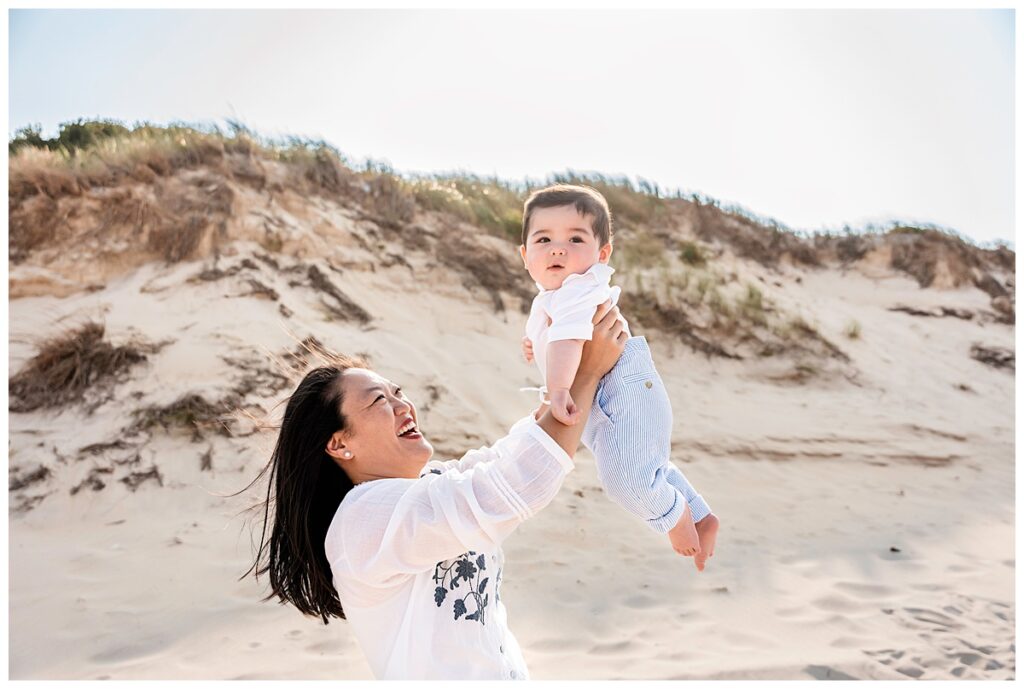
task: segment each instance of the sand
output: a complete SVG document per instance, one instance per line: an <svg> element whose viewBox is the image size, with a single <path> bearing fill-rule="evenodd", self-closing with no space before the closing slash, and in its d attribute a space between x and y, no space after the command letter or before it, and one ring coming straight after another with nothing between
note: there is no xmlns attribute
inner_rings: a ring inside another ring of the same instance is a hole
<svg viewBox="0 0 1024 689"><path fill-rule="evenodd" d="M604 497L585 449L554 502L507 540L502 596L534 679L1009 679L1015 677L1014 514L1014 376L969 358L972 342L1014 348L1014 327L986 319L924 318L887 310L895 304L988 311L988 297L977 289L922 289L906 276L875 268L771 271L736 262L746 278L761 276L775 303L803 311L852 358L848 374L786 383L774 382L779 363L710 359L655 332L646 333L675 408L674 459L722 520L718 546L704 573ZM183 433L157 433L138 447L81 455L80 447L114 440L143 404L167 404L189 390L217 398L243 373L221 359L222 355L265 363L310 334L339 351L370 353L379 372L401 384L421 408L421 429L445 457L495 438L532 405L518 387L535 383L533 369L518 356L525 316L514 307L497 314L487 294L467 289L458 277L421 259L385 267L351 242L326 258L311 238L304 257L375 318L368 327L327 315L319 292L289 282L302 277L256 260L257 268L216 282L187 282L207 263L149 264L105 282L101 290L69 293L26 266L24 280L45 286L10 303L10 365L13 372L33 353L33 342L92 316L103 319L113 340L135 333L153 341L174 340L117 386L113 398L88 416L81 407L10 415L11 471L47 465L50 477L10 495L10 677L14 679L368 679L372 675L344 620L325 625L273 602L259 602L267 583L239 578L252 561L254 520L241 512L262 497L257 490L226 499L253 479L269 457L272 433L230 438L208 432L196 443ZM275 301L252 294L246 276L273 287L293 316L283 317ZM263 250L252 242L233 243L220 266L232 265ZM132 490L118 479L156 466L161 476ZM105 488L69 491L99 467ZM862 326L859 340L842 335L851 319ZM28 509L16 509L32 496L44 496ZM22 269L12 268L12 293ZM287 391L263 404L268 411ZM347 219L334 218L344 236Z"/></svg>

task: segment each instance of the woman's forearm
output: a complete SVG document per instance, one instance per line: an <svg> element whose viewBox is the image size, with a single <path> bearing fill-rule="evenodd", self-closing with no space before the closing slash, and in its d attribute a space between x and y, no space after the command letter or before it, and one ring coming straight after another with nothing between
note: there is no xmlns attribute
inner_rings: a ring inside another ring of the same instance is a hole
<svg viewBox="0 0 1024 689"><path fill-rule="evenodd" d="M536 423L572 458L578 447L593 403L600 377L580 371L577 375L570 389L570 393L580 413L580 422L572 426L566 426L554 418L549 407Z"/></svg>

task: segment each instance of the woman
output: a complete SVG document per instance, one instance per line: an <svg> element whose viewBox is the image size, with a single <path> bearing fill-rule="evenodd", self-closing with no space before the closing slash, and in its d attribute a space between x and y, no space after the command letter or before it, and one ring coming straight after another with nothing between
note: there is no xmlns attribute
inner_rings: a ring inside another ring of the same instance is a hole
<svg viewBox="0 0 1024 689"><path fill-rule="evenodd" d="M528 679L528 673L518 645L509 630L499 590L503 560L500 544L521 522L549 504L569 470L585 424L564 427L547 411L538 419L525 417L494 445L471 451L458 460L431 461L433 450L418 427L416 409L398 387L351 359L339 358L335 364L310 371L289 399L275 450L268 466L275 483L275 511L265 564L262 540L255 565L257 575L270 571L271 594L312 616L347 618L378 679ZM617 309L607 302L596 310L593 340L587 343L572 391L582 417L587 419L599 379L613 367L627 340Z"/></svg>

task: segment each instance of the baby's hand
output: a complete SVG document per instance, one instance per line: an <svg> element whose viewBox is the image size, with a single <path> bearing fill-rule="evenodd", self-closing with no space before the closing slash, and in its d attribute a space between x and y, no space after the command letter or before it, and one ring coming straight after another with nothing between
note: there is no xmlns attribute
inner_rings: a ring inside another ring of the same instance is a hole
<svg viewBox="0 0 1024 689"><path fill-rule="evenodd" d="M533 362L534 358L532 341L527 337L524 336L522 339L522 349L524 357L527 362Z"/></svg>
<svg viewBox="0 0 1024 689"><path fill-rule="evenodd" d="M579 419L579 412L572 398L568 389L562 388L550 392L550 402L552 414L558 421L565 425L571 426L576 424Z"/></svg>

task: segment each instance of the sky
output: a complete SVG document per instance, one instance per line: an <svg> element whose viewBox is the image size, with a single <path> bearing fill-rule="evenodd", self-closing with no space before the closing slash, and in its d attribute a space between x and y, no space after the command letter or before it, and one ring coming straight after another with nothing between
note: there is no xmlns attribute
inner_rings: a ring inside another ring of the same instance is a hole
<svg viewBox="0 0 1024 689"><path fill-rule="evenodd" d="M1014 10L338 10L11 10L9 16L9 133L34 122L52 136L63 121L100 116L125 121L222 123L232 117L267 136L297 135L325 139L351 158L385 160L401 173L465 171L517 180L571 170L644 178L667 188L706 195L805 231L897 221L938 224L983 243L1014 240Z"/></svg>

